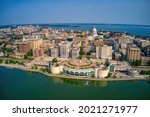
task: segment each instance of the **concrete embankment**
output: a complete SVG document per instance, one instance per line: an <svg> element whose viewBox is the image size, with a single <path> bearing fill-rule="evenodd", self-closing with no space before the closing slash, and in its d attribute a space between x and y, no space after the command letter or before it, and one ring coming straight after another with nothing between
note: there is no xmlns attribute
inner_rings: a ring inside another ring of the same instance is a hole
<svg viewBox="0 0 150 117"><path fill-rule="evenodd" d="M101 81L115 81L120 80L118 81L123 80L147 80L144 78L131 78L133 77L127 78L109 78L101 79L97 78L83 77L76 76L62 75L55 75L48 73L43 72L39 70L33 69L26 67L25 67L21 65L6 64L0 64L0 66L2 66L10 68L14 68L23 70L28 71L41 73L47 76L61 78L73 79L86 80Z"/></svg>

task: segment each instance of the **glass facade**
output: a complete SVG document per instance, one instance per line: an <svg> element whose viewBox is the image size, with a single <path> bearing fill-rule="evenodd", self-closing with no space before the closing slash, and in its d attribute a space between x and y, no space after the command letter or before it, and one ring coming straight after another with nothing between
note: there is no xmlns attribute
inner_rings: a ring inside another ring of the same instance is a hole
<svg viewBox="0 0 150 117"><path fill-rule="evenodd" d="M64 70L64 74L67 74L77 76L90 76L94 75L94 69L83 69L85 70L78 69L80 70L68 68L65 67L63 70Z"/></svg>

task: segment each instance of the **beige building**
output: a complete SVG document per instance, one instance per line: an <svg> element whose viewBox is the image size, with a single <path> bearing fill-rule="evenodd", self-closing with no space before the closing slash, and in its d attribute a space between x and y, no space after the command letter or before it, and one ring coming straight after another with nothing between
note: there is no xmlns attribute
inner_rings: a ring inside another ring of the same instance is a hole
<svg viewBox="0 0 150 117"><path fill-rule="evenodd" d="M33 49L40 48L40 46L41 46L43 42L42 39L38 38L40 39L33 39L31 42L31 46Z"/></svg>
<svg viewBox="0 0 150 117"><path fill-rule="evenodd" d="M30 48L32 49L33 57L38 57L43 55L44 54L43 49L42 47L41 49L41 47L43 43L43 39L41 38L35 37L37 38L25 38L25 36L22 40L23 43L30 43Z"/></svg>
<svg viewBox="0 0 150 117"><path fill-rule="evenodd" d="M39 57L43 55L44 54L43 49L39 48L34 49L32 50L33 54L33 57Z"/></svg>
<svg viewBox="0 0 150 117"><path fill-rule="evenodd" d="M127 47L127 59L130 61L140 60L140 48L136 47L135 45L130 45L132 46Z"/></svg>
<svg viewBox="0 0 150 117"><path fill-rule="evenodd" d="M73 42L72 47L77 48L81 46L81 41L75 41L77 42Z"/></svg>
<svg viewBox="0 0 150 117"><path fill-rule="evenodd" d="M150 43L150 41L141 39L141 40L138 41L137 44L139 47L145 47L149 45Z"/></svg>
<svg viewBox="0 0 150 117"><path fill-rule="evenodd" d="M96 49L96 56L97 58L106 59L110 59L111 61L112 57L112 46L102 45L104 46L97 46Z"/></svg>
<svg viewBox="0 0 150 117"><path fill-rule="evenodd" d="M141 64L144 65L148 65L149 60L150 62L150 57L141 57Z"/></svg>
<svg viewBox="0 0 150 117"><path fill-rule="evenodd" d="M23 38L22 42L26 42L30 43L31 50L32 49L40 48L43 43L43 39L41 38L35 37L37 38L26 38L28 39Z"/></svg>

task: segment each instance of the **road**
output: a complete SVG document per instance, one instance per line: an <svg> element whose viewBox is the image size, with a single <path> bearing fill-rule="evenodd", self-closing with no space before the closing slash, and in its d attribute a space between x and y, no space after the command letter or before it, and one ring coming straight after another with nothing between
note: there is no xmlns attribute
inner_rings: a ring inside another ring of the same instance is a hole
<svg viewBox="0 0 150 117"><path fill-rule="evenodd" d="M140 71L145 70L150 70L150 66L132 66L130 67L134 70Z"/></svg>

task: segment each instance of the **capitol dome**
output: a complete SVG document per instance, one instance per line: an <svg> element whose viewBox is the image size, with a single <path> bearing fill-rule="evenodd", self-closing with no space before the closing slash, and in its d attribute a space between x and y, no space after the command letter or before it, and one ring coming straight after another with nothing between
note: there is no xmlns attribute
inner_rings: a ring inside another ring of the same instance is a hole
<svg viewBox="0 0 150 117"><path fill-rule="evenodd" d="M94 37L98 36L97 34L97 30L94 25L93 32L93 37L96 38Z"/></svg>

